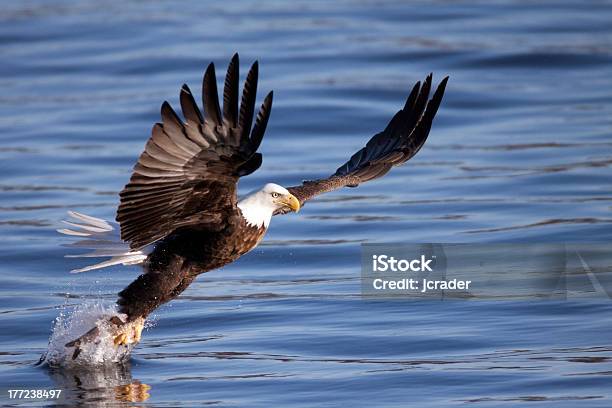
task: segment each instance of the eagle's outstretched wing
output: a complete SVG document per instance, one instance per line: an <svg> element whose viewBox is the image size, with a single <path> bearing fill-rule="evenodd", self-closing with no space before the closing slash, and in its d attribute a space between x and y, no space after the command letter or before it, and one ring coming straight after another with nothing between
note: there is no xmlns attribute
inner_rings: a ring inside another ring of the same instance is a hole
<svg viewBox="0 0 612 408"><path fill-rule="evenodd" d="M210 64L205 72L202 92L204 115L199 109L189 88L183 84L180 95L180 102L185 121L181 120L167 102L162 103L161 111L162 123L155 124L150 138L136 164L130 180L120 194L120 203L116 218L121 228L121 238L130 244L131 249L140 248L166 236L178 228L191 225L205 225L209 228L224 228L225 216L236 209L236 185L239 177L250 174L261 166L262 156L257 151L263 137L271 110L272 92L267 95L259 112L252 130L258 74L258 62L253 63L245 81L240 108L238 110L239 59L236 53L228 66L223 95L223 112L219 105L214 64Z"/></svg>
<svg viewBox="0 0 612 408"><path fill-rule="evenodd" d="M403 108L397 112L383 131L373 136L364 147L357 152L331 176L327 178L309 181L304 181L302 185L287 188L299 200L301 205L317 195L343 187L356 187L361 183L381 177L393 167L402 164L411 158L418 152L425 142L429 133L434 117L440 105L448 78L444 78L438 86L432 98L428 100L433 76L429 74L422 86L418 81L414 86Z"/></svg>

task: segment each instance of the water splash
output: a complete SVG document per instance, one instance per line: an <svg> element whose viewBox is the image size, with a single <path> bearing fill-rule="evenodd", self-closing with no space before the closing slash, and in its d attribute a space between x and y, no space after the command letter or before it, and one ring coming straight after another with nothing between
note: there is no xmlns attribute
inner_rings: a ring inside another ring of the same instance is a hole
<svg viewBox="0 0 612 408"><path fill-rule="evenodd" d="M113 315L125 320L125 315L119 313L114 305L105 305L99 302L82 304L69 311L63 310L56 319L49 342L47 351L41 358L40 363L46 363L51 366L60 367L96 366L120 363L128 359L134 344L118 346L113 343L113 332L109 320ZM94 327L98 327L99 333L93 341L83 342L80 346L81 352L73 359L74 347L66 347L66 344L82 336Z"/></svg>

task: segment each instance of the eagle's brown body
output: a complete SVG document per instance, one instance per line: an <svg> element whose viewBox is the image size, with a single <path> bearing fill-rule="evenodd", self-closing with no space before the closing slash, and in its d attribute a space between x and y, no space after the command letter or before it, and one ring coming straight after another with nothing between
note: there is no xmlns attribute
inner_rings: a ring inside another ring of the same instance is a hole
<svg viewBox="0 0 612 408"><path fill-rule="evenodd" d="M183 292L198 275L224 266L233 262L256 246L265 235L266 228L248 225L243 217L238 217L235 223L231 223L227 229L216 231L191 229L183 231L178 231L159 242L144 263L144 273L140 276L120 293L118 303L120 307L120 312L127 315L129 322L141 317L145 317L162 304L171 300Z"/></svg>

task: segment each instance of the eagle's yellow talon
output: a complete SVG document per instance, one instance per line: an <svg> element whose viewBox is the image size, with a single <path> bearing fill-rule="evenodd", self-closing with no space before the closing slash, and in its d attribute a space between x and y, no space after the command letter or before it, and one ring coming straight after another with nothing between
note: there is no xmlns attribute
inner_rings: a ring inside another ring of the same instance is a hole
<svg viewBox="0 0 612 408"><path fill-rule="evenodd" d="M123 345L135 344L140 342L145 320L144 318L138 318L132 322L126 323L119 327L113 340L116 346Z"/></svg>
<svg viewBox="0 0 612 408"><path fill-rule="evenodd" d="M115 346L124 345L128 344L127 343L127 336L125 333L121 333L114 338L114 342Z"/></svg>
<svg viewBox="0 0 612 408"><path fill-rule="evenodd" d="M140 342L141 338L142 331L143 329L143 325L139 324L141 325L136 325L134 328L133 339L136 343Z"/></svg>

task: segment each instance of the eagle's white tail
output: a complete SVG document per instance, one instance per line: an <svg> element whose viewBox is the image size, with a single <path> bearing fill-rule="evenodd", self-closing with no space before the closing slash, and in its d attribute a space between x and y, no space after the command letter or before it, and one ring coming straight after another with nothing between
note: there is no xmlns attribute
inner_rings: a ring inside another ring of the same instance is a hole
<svg viewBox="0 0 612 408"><path fill-rule="evenodd" d="M138 264L143 262L147 258L147 254L143 250L135 251L130 249L128 244L120 240L118 224L112 225L107 221L76 212L72 211L67 211L71 219L61 221L73 228L58 229L57 231L63 234L80 237L84 238L67 246L89 249L93 249L93 252L75 255L71 254L65 256L72 258L90 258L109 257L110 259L82 268L70 271L76 273L89 271L119 264L126 265Z"/></svg>

